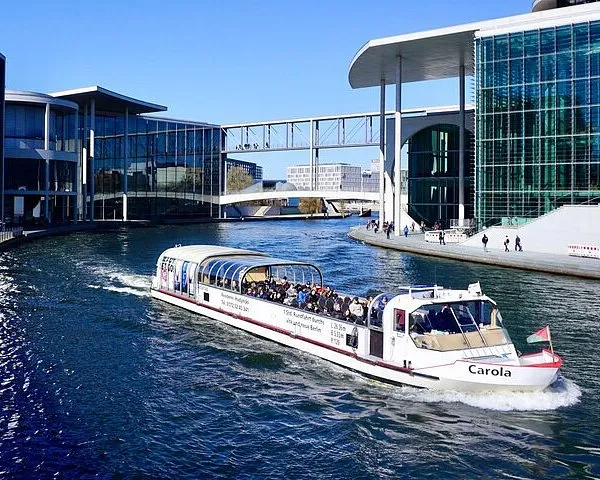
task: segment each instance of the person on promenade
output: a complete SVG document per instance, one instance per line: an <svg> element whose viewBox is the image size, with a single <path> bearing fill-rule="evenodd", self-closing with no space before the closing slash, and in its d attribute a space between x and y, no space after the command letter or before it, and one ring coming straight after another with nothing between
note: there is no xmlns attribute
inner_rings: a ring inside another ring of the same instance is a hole
<svg viewBox="0 0 600 480"><path fill-rule="evenodd" d="M521 238L517 235L515 239L515 251L522 251Z"/></svg>
<svg viewBox="0 0 600 480"><path fill-rule="evenodd" d="M485 233L482 238L483 248L484 248L484 252L487 252L487 248L488 238Z"/></svg>
<svg viewBox="0 0 600 480"><path fill-rule="evenodd" d="M409 230L407 225L405 225L404 230L404 234L407 239L408 235Z"/></svg>
<svg viewBox="0 0 600 480"><path fill-rule="evenodd" d="M510 242L508 235L506 235L506 237L504 241L505 252L509 252L509 250L508 246Z"/></svg>
<svg viewBox="0 0 600 480"><path fill-rule="evenodd" d="M390 237L390 233L392 232L393 228L393 224L390 222L387 227L386 230L387 239L391 238Z"/></svg>
<svg viewBox="0 0 600 480"><path fill-rule="evenodd" d="M425 231L425 222L423 221L421 221L421 233L424 233Z"/></svg>
<svg viewBox="0 0 600 480"><path fill-rule="evenodd" d="M439 234L439 241L440 245L445 245L445 234L443 230L441 230Z"/></svg>

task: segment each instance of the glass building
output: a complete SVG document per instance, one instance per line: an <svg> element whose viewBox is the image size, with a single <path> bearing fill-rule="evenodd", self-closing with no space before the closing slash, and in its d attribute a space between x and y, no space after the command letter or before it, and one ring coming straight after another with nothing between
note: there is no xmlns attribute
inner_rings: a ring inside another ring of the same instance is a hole
<svg viewBox="0 0 600 480"><path fill-rule="evenodd" d="M419 223L423 220L428 226L439 220L445 227L449 226L446 220L458 218L459 199L458 195L459 173L459 127L455 125L435 125L421 130L408 139L408 214ZM472 137L471 133L466 129L465 134L465 144L467 148L465 158L465 188L467 192L472 192L472 175L473 169L472 152L470 148ZM470 219L473 215L473 194L467 194L465 205L465 216Z"/></svg>
<svg viewBox="0 0 600 480"><path fill-rule="evenodd" d="M1 194L0 203L0 230L4 230L5 223L5 205L4 182L4 131L3 127L4 123L5 95L5 72L6 60L4 56L0 53L0 196Z"/></svg>
<svg viewBox="0 0 600 480"><path fill-rule="evenodd" d="M219 216L219 195L221 191L221 152L224 139L220 126L199 122L183 121L147 115L165 111L166 107L132 98L97 86L53 93L54 97L76 102L79 107L79 121L82 187L79 201L80 207L79 217L83 220L126 220L147 219L158 221L169 219Z"/></svg>
<svg viewBox="0 0 600 480"><path fill-rule="evenodd" d="M77 121L78 107L75 103L38 93L7 90L5 96L4 127L3 200L4 220L8 223L29 225L54 223L59 224L74 221L77 213L78 163Z"/></svg>
<svg viewBox="0 0 600 480"><path fill-rule="evenodd" d="M600 198L600 21L587 21L511 32L499 35L480 36L476 40L475 80L476 84L476 169L477 221L480 226L517 223L539 216L563 205L589 203Z"/></svg>
<svg viewBox="0 0 600 480"><path fill-rule="evenodd" d="M124 135L125 124L124 115L101 113L95 116L95 153L93 171L93 198L94 218L98 220L122 219L126 215L123 208L124 194L127 194L127 219L153 219L218 215L218 202L213 197L219 195L219 171L222 136L220 128L211 125L134 115L128 119L128 136Z"/></svg>

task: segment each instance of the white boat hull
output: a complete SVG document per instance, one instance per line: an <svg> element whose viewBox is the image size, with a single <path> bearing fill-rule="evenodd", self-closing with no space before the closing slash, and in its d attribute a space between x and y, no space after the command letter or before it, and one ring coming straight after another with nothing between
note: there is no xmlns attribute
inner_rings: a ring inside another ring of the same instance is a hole
<svg viewBox="0 0 600 480"><path fill-rule="evenodd" d="M206 287L206 291L214 300L203 304L191 297L153 288L151 294L155 298L220 321L253 334L314 355L367 376L386 382L430 389L480 392L485 391L531 391L542 390L555 380L560 366L560 358L554 355L549 359L544 353L540 354L539 363L530 358L524 363L513 359L501 362L496 357L493 361L461 359L461 352L438 352L413 350L412 355L437 355L440 360L436 365L411 368L404 366L403 360L391 361L368 354L368 349L370 330L364 326L356 326L328 317L321 317L277 304L223 291L219 289ZM357 335L360 348L356 349L346 345L344 339L351 331ZM408 337L399 335L394 340L410 349L412 342Z"/></svg>

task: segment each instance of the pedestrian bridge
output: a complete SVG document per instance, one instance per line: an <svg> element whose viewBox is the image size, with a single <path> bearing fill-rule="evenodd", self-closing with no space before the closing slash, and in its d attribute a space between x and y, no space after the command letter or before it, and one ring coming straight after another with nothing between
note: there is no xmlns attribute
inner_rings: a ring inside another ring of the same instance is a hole
<svg viewBox="0 0 600 480"><path fill-rule="evenodd" d="M237 193L221 195L219 204L224 205L229 205L243 202L265 200L299 198L322 198L326 200L359 200L371 202L375 202L379 200L379 192L338 191L300 190L274 190L270 191L243 193Z"/></svg>

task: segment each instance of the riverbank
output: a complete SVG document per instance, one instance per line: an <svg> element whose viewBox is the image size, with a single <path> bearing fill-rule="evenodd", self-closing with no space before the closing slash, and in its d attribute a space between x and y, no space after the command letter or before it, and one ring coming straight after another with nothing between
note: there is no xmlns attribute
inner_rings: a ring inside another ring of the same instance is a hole
<svg viewBox="0 0 600 480"><path fill-rule="evenodd" d="M421 255L430 256L497 266L580 277L585 278L600 279L600 260L592 258L584 258L553 254L523 251L519 252L513 251L506 252L502 249L489 248L484 252L483 247L465 246L458 244L442 244L425 242L423 233L411 232L407 238L403 235L398 237L391 235L389 240L382 231L376 234L373 230L369 230L363 225L351 229L347 236L353 239L370 245Z"/></svg>

